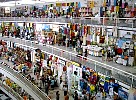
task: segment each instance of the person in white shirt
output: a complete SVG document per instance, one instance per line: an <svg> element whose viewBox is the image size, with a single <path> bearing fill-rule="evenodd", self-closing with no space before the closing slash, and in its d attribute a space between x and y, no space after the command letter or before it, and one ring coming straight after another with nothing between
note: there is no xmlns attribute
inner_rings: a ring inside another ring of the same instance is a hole
<svg viewBox="0 0 136 100"><path fill-rule="evenodd" d="M105 100L114 100L108 95Z"/></svg>
<svg viewBox="0 0 136 100"><path fill-rule="evenodd" d="M98 92L95 97L96 97L96 100L102 100L102 92Z"/></svg>
<svg viewBox="0 0 136 100"><path fill-rule="evenodd" d="M109 90L109 95L112 99L113 98L114 92L113 91L113 87L110 87Z"/></svg>

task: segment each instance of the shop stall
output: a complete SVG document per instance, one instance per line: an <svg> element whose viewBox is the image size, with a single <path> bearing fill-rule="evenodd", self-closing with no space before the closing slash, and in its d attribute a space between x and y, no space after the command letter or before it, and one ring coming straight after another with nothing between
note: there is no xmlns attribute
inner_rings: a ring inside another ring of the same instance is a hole
<svg viewBox="0 0 136 100"><path fill-rule="evenodd" d="M95 94L100 93L102 93L103 94L101 98L104 98L109 97L115 100L115 99L119 99L119 98L124 100L128 100L128 95L130 87L130 86L127 85L117 80L112 77L104 75L91 69L90 67L82 66L82 79L80 79L80 85L82 92L84 92L85 95L89 96L89 94L96 96L98 96Z"/></svg>
<svg viewBox="0 0 136 100"><path fill-rule="evenodd" d="M70 88L71 95L72 93L73 95L76 90L79 94L83 94L81 92L80 83L80 79L82 79L82 70L81 65L75 62L72 62L72 69L71 82L71 90Z"/></svg>

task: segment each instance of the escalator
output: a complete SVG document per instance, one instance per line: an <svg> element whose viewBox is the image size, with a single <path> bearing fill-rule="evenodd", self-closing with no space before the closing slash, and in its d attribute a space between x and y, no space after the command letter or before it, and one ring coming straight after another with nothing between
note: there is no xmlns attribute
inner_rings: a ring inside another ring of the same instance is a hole
<svg viewBox="0 0 136 100"><path fill-rule="evenodd" d="M12 99L12 100L23 100L23 98L17 93L12 89L10 87L2 83L2 81L0 81L0 88L4 93L7 94L7 95L10 96L8 97L3 94L1 94L1 96L0 96L0 100L2 99L5 98L5 100L11 100ZM10 97L10 98L9 97Z"/></svg>
<svg viewBox="0 0 136 100"><path fill-rule="evenodd" d="M6 66L2 64L0 64L0 73L1 73L8 77L12 80L14 80L14 82L15 82L22 88L30 95L36 100L50 100L48 96L36 86L33 84L23 76L20 74L16 72L8 66L6 64Z"/></svg>

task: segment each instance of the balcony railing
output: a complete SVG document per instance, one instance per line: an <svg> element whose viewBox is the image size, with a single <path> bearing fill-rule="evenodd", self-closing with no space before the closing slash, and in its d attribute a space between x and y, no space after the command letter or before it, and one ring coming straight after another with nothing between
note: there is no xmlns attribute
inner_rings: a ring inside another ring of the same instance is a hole
<svg viewBox="0 0 136 100"><path fill-rule="evenodd" d="M0 21L3 22L3 21L6 22L29 22L44 23L58 23L62 24L71 23L89 24L90 25L99 25L112 26L125 27L136 28L136 18L120 18L104 17L86 17L80 18L82 17L74 18L67 18L63 17L55 18L38 18L26 17L28 18L22 17L0 17Z"/></svg>
<svg viewBox="0 0 136 100"><path fill-rule="evenodd" d="M84 59L85 57L82 56L78 57L76 53L73 53L69 51L62 49L49 45L44 46L33 43L33 42L20 39L16 39L11 37L11 38L4 37L0 37L1 40L5 40L10 41L21 47L25 47L33 50L38 48L42 50L42 51L47 53L48 54L54 55L60 57L61 57L61 59L69 60L70 61L74 61L78 63L80 63L91 68L92 69L105 75L113 77L118 80L127 84L130 86L136 87L136 76L131 73L124 71L113 66L109 65L105 63L102 63L98 61L88 58ZM60 53L64 52L63 53L63 54Z"/></svg>

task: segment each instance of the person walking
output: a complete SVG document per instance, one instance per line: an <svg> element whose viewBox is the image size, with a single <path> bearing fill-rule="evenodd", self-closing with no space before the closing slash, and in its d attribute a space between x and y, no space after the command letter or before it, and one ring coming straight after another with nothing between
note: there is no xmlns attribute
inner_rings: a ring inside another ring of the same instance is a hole
<svg viewBox="0 0 136 100"><path fill-rule="evenodd" d="M67 90L68 92L67 86L64 85L63 89L64 93L64 96L68 95L67 94Z"/></svg>
<svg viewBox="0 0 136 100"><path fill-rule="evenodd" d="M42 89L42 80L40 80L42 79L38 80L38 88L41 89Z"/></svg>
<svg viewBox="0 0 136 100"><path fill-rule="evenodd" d="M53 77L51 80L51 89L54 90L54 84L55 82Z"/></svg>
<svg viewBox="0 0 136 100"><path fill-rule="evenodd" d="M89 56L88 55L88 52L86 48L85 50L85 57Z"/></svg>
<svg viewBox="0 0 136 100"><path fill-rule="evenodd" d="M64 100L69 100L69 95L68 94L66 95Z"/></svg>
<svg viewBox="0 0 136 100"><path fill-rule="evenodd" d="M47 83L45 83L45 92L48 96L49 88L49 84Z"/></svg>
<svg viewBox="0 0 136 100"><path fill-rule="evenodd" d="M41 78L43 86L44 88L45 82L45 78L43 74Z"/></svg>
<svg viewBox="0 0 136 100"><path fill-rule="evenodd" d="M36 65L34 65L34 75L36 75L37 69Z"/></svg>
<svg viewBox="0 0 136 100"><path fill-rule="evenodd" d="M105 55L105 51L103 47L102 52L102 60L103 62Z"/></svg>
<svg viewBox="0 0 136 100"><path fill-rule="evenodd" d="M56 93L56 100L59 100L59 97L60 95L58 90Z"/></svg>
<svg viewBox="0 0 136 100"><path fill-rule="evenodd" d="M75 91L74 100L78 100L78 95L77 91Z"/></svg>

